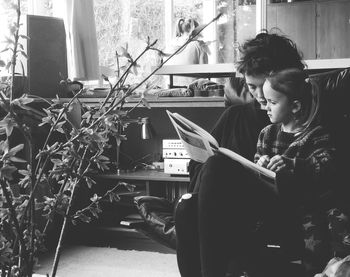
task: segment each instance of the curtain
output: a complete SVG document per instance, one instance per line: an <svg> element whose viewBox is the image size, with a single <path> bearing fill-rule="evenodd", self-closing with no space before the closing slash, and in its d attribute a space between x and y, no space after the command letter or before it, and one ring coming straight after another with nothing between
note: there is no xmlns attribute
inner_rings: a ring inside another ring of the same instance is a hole
<svg viewBox="0 0 350 277"><path fill-rule="evenodd" d="M68 73L68 77L73 80L94 80L99 79L100 75L97 43L95 21L93 6L93 0L53 0L53 6L54 16L61 17L63 18L65 25L67 41L67 51Z"/></svg>

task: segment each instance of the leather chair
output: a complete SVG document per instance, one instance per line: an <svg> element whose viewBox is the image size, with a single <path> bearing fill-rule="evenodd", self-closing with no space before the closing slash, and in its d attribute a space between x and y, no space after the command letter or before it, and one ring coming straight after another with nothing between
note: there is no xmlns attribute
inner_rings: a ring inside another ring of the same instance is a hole
<svg viewBox="0 0 350 277"><path fill-rule="evenodd" d="M350 168L348 160L350 156L350 68L346 68L318 73L310 75L310 79L314 80L319 87L320 99L320 121L329 128L336 143L338 167L340 175L332 198L330 198L328 211L317 214L304 214L304 228L305 254L302 262L305 270L305 276L312 276L316 273L320 272L330 259L335 256L344 257L350 254L350 226L348 218L350 214L350 202L347 198L350 194ZM157 241L176 250L176 233L174 223L174 213L177 201L171 202L163 198L148 196L140 196L135 198L135 204L147 227L146 234ZM232 78L226 86L225 91L225 104L230 105L250 101L249 93L242 79Z"/></svg>

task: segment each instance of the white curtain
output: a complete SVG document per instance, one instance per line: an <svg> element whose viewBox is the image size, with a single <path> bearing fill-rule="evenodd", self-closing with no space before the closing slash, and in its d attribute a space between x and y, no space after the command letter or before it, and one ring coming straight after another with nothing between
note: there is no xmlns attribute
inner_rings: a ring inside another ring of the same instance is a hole
<svg viewBox="0 0 350 277"><path fill-rule="evenodd" d="M54 16L60 17L64 18L67 40L68 77L73 80L94 80L99 79L100 75L97 43L95 21L93 6L93 0L54 0L53 3Z"/></svg>

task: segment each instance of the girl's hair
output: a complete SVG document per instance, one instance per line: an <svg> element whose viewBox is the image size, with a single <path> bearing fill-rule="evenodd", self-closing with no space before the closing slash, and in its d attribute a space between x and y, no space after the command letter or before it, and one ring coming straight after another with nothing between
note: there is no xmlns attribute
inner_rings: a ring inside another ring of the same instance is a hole
<svg viewBox="0 0 350 277"><path fill-rule="evenodd" d="M237 71L242 74L253 75L269 74L272 71L277 71L288 68L293 68L304 69L305 65L302 61L302 56L299 52L294 42L285 36L275 33L269 33L265 30L254 38L246 41L244 44L239 47L240 55L240 60L236 63Z"/></svg>
<svg viewBox="0 0 350 277"><path fill-rule="evenodd" d="M198 21L194 19L190 19L186 20L184 18L180 18L177 23L176 26L176 37L180 37L185 31L189 32L193 27L193 29L199 26L199 25Z"/></svg>
<svg viewBox="0 0 350 277"><path fill-rule="evenodd" d="M317 115L319 103L317 87L310 79L305 71L297 68L291 68L278 71L274 71L270 73L266 80L270 82L271 88L287 96L290 101L296 100L300 102L301 106L300 111L296 115L296 119L302 127L306 128L312 123L313 123Z"/></svg>

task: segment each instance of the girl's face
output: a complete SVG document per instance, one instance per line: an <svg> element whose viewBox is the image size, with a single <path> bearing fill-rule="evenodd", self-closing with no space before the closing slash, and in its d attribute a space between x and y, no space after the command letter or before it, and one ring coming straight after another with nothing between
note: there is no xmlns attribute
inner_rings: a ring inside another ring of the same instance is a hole
<svg viewBox="0 0 350 277"><path fill-rule="evenodd" d="M266 103L267 103L263 93L263 87L265 80L266 76L262 74L263 75L245 75L245 80L248 87L249 91L252 95L259 103L260 104L262 109L266 109Z"/></svg>
<svg viewBox="0 0 350 277"><path fill-rule="evenodd" d="M264 94L267 102L266 107L267 113L270 119L271 123L281 123L285 127L289 127L287 126L293 127L294 123L294 116L295 106L293 102L289 100L287 96L277 91L272 88L270 83L267 79L263 86Z"/></svg>

